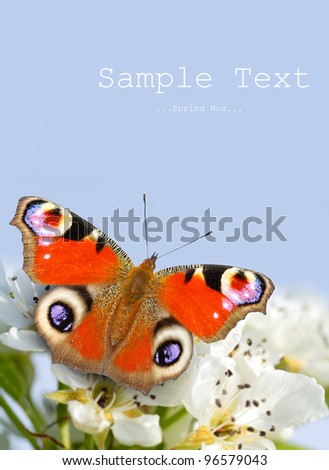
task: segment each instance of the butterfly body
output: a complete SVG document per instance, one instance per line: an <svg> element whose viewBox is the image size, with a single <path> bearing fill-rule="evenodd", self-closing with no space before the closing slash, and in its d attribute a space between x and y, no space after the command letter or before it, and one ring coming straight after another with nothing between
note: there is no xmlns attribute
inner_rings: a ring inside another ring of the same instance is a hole
<svg viewBox="0 0 329 470"><path fill-rule="evenodd" d="M51 349L53 362L63 363L85 373L95 373L109 377L119 384L135 388L146 394L155 385L177 377L188 367L193 351L193 334L206 342L212 342L223 338L248 312L257 310L264 312L267 300L273 290L273 284L266 276L250 270L220 265L198 265L178 266L154 272L157 256L153 256L135 267L129 258L117 244L100 231L71 211L48 200L36 197L20 198L13 223L22 231L24 246L24 269L34 282L57 285L40 299L35 312L35 324Z"/></svg>

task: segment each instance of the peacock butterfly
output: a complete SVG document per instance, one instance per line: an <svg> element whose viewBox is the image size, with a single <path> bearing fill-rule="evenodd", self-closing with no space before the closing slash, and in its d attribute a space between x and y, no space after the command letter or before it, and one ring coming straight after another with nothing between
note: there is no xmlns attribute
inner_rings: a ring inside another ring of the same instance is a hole
<svg viewBox="0 0 329 470"><path fill-rule="evenodd" d="M274 288L270 279L260 273L236 267L198 264L172 267L154 273L157 255L153 255L136 268L121 247L99 230L70 210L43 198L35 197L23 197L19 201L16 213L11 223L21 229L24 246L24 269L33 282L56 285L41 298L36 308L35 321L38 330L49 346L52 354L53 362L65 364L84 373L95 373L109 377L119 384L135 388L146 395L153 386L178 377L188 366L191 359L193 347L192 334L206 342L213 342L224 338L233 327L251 311L265 311L266 303Z"/></svg>

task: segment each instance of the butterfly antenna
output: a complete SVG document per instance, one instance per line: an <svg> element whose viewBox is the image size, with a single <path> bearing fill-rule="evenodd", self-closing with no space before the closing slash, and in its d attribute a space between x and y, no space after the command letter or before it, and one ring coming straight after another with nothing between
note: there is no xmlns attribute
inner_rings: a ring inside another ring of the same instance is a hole
<svg viewBox="0 0 329 470"><path fill-rule="evenodd" d="M190 245L195 242L205 237L206 237L212 233L212 231L210 231L206 233L200 236L199 236L191 241L188 242L183 245L180 246L164 254L157 257L158 259L162 257L166 256L187 246Z"/></svg>
<svg viewBox="0 0 329 470"><path fill-rule="evenodd" d="M147 217L147 205L146 194L144 191L143 196L144 215L144 226L145 238L146 246L147 258L149 258L149 243L148 236Z"/></svg>

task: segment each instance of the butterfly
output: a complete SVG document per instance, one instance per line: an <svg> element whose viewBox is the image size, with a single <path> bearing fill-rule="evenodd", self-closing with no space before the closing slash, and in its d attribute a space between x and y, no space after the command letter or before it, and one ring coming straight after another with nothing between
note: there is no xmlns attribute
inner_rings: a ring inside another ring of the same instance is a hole
<svg viewBox="0 0 329 470"><path fill-rule="evenodd" d="M243 268L218 265L197 264L171 267L154 273L157 257L156 253L136 267L118 244L88 222L70 210L43 198L37 197L24 197L19 200L16 213L11 223L20 229L24 246L24 270L33 282L54 285L38 302L35 313L36 327L50 348L54 363L62 363L84 373L93 373L109 377L118 384L136 389L147 395L153 386L178 377L189 365L193 350L193 335L208 343L223 339L235 325L251 311L265 312L266 303L274 288L271 280L263 274Z"/></svg>

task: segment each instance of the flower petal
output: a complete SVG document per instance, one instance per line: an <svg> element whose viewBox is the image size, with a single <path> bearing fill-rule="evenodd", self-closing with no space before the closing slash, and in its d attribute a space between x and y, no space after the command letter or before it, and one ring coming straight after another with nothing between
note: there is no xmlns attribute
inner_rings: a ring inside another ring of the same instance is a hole
<svg viewBox="0 0 329 470"><path fill-rule="evenodd" d="M0 322L2 322L6 325L22 328L33 324L33 317L36 303L40 297L45 291L45 286L37 285L31 282L26 273L22 270L6 270L0 260ZM7 271L13 273L8 275Z"/></svg>
<svg viewBox="0 0 329 470"><path fill-rule="evenodd" d="M97 381L97 376L90 374L83 374L68 367L62 364L52 364L51 368L53 373L60 382L67 385L73 389L82 388L89 388L93 386Z"/></svg>
<svg viewBox="0 0 329 470"><path fill-rule="evenodd" d="M104 414L104 410L92 403L86 403L84 404L75 400L73 400L68 403L68 410L72 419L74 426L79 430L86 433L94 435L102 432L110 428L110 422L105 418Z"/></svg>
<svg viewBox="0 0 329 470"><path fill-rule="evenodd" d="M212 356L206 356L198 365L191 376L189 384L186 388L183 403L189 413L199 421L199 423L206 425L210 422L212 416L216 409L216 403L215 399L219 388L225 388L225 395L223 395L223 407L225 400L231 396L230 390L233 386L235 393L237 382L239 378L236 373L232 378L231 375L235 368L235 363L231 358L225 357L218 359ZM227 374L229 370L229 380L227 380Z"/></svg>
<svg viewBox="0 0 329 470"><path fill-rule="evenodd" d="M186 371L181 374L177 379L167 381L163 384L154 386L146 397L139 392L133 389L127 389L126 391L128 396L141 404L151 406L160 406L171 407L181 405L183 398L185 395L187 384L189 383L190 377L198 363L199 363L202 357L193 356L189 366Z"/></svg>
<svg viewBox="0 0 329 470"><path fill-rule="evenodd" d="M269 430L274 427L276 432L293 425L299 425L311 422L322 418L328 415L328 410L324 400L324 389L316 383L315 379L299 374L295 374L279 370L275 370L271 372L265 372L258 378L254 380L251 387L241 392L239 398L239 403L237 407L243 409L244 403L249 402L252 404L237 419L237 423L242 424L253 423L253 427L265 430Z"/></svg>
<svg viewBox="0 0 329 470"><path fill-rule="evenodd" d="M14 300L10 297L8 293L0 289L0 322L6 325L12 326L16 326L18 328L23 328L29 326L33 324L33 320L28 316L24 316L23 312L19 310Z"/></svg>
<svg viewBox="0 0 329 470"><path fill-rule="evenodd" d="M228 355L237 345L241 339L242 331L245 320L242 320L230 331L224 340L221 340L211 344L211 353L214 357L221 358ZM259 314L262 315L264 314Z"/></svg>
<svg viewBox="0 0 329 470"><path fill-rule="evenodd" d="M33 331L19 330L15 327L11 327L9 331L1 334L0 337L0 342L9 347L17 350L24 351L29 351L42 352L47 350L47 346L42 338L37 332Z"/></svg>
<svg viewBox="0 0 329 470"><path fill-rule="evenodd" d="M286 367L291 371L298 372L314 377L325 386L329 384L329 310L327 301L316 294L304 292L294 292L287 295L279 295L274 298L271 298L268 307L268 317L271 318L275 327L271 333L270 340L271 344L276 348L281 358L284 357Z"/></svg>
<svg viewBox="0 0 329 470"><path fill-rule="evenodd" d="M129 418L122 413L113 412L114 423L112 429L114 436L121 444L128 445L139 445L145 447L152 447L158 445L162 440L162 432L159 423L159 415L143 415L136 418Z"/></svg>

